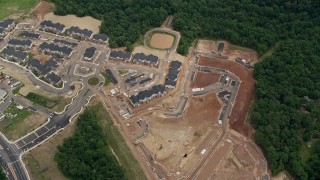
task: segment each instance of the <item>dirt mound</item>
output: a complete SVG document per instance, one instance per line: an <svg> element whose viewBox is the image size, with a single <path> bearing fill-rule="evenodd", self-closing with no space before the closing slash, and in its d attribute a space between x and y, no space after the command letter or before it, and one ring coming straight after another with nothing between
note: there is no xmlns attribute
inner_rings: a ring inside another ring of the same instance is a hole
<svg viewBox="0 0 320 180"><path fill-rule="evenodd" d="M33 12L38 15L39 19L41 19L42 20L46 14L50 13L51 11L52 13L53 4L46 1L44 1L42 0L34 10Z"/></svg>

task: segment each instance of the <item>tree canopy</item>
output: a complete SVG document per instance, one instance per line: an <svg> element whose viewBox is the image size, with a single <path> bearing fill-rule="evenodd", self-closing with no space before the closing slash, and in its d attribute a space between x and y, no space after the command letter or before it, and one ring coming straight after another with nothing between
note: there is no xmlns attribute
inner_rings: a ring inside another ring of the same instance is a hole
<svg viewBox="0 0 320 180"><path fill-rule="evenodd" d="M0 180L6 180L7 178L3 171L2 167L0 170Z"/></svg>
<svg viewBox="0 0 320 180"><path fill-rule="evenodd" d="M65 139L63 145L58 147L58 151L55 157L56 162L57 160L58 166L62 172L67 178L81 180L81 179L86 180L93 179L91 180L102 179L126 179L125 174L123 168L119 164L114 156L110 150L106 141L102 130L97 121L97 117L94 111L89 108L80 116L77 122L74 135L72 137Z"/></svg>
<svg viewBox="0 0 320 180"><path fill-rule="evenodd" d="M100 31L109 35L111 47L125 46L130 47L149 29L159 26L165 19L167 15L174 15L173 28L181 33L182 37L177 51L182 54L186 54L192 42L198 38L225 39L235 44L255 49L261 56L269 50L271 55L267 56L255 65L254 75L257 82L256 100L253 106L250 121L256 129L255 140L261 147L269 163L273 174L287 169L296 179L318 179L319 175L313 171L319 169L319 151L315 152L314 157L309 163L302 163L299 151L302 144L312 139L318 139L320 135L320 50L320 6L316 1L276 0L176 0L163 0L159 1L149 0L53 0L56 5L55 13L64 15L70 13L80 16L89 15L102 20Z"/></svg>

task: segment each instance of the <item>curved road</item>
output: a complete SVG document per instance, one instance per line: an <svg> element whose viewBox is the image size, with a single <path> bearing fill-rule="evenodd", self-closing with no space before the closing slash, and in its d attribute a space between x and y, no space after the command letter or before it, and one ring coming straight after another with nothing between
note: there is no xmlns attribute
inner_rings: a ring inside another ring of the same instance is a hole
<svg viewBox="0 0 320 180"><path fill-rule="evenodd" d="M9 62L1 58L0 59L0 64L7 68L10 68L25 76L36 86L38 86L42 89L53 94L59 95L66 94L70 89L70 85L75 82L79 81L83 84L82 89L79 90L77 96L73 98L72 103L62 112L51 112L47 109L45 113L50 114L47 122L32 132L14 142L9 141L1 132L0 135L0 162L2 167L7 173L7 177L11 180L21 179L22 180L30 179L27 171L22 161L21 156L25 153L36 147L47 140L66 127L70 122L73 116L80 112L84 106L88 103L90 99L103 84L104 79L100 74L99 64L102 64L105 59L105 54L108 49L102 46L93 44L87 42L83 42L80 47L75 48L75 53L69 62L67 68L71 71L63 71L64 74L60 74L64 82L64 86L61 88L56 88L46 83L34 76L32 72L25 68L15 63ZM76 63L82 64L77 60L81 59L83 49L89 46L99 47L101 52L94 63L91 63L94 68L94 73L85 77L83 76L78 76L73 73ZM88 84L88 80L93 77L98 77L100 82L98 85L92 86ZM39 111L44 111L44 108L38 108ZM13 96L14 98L19 100L19 96Z"/></svg>

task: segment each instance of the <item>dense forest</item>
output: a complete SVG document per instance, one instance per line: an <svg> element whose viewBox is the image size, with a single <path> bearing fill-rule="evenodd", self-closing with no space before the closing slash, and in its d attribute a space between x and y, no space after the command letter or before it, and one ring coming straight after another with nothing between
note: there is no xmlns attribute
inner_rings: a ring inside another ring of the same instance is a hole
<svg viewBox="0 0 320 180"><path fill-rule="evenodd" d="M93 111L89 107L78 119L76 126L74 135L72 137L65 139L63 145L58 147L58 151L55 156L58 166L66 177L70 179L84 180L109 179L126 179L125 174L123 168L119 164L109 148L104 136L103 132L97 121L97 117L94 111Z"/></svg>
<svg viewBox="0 0 320 180"><path fill-rule="evenodd" d="M6 180L7 178L3 171L3 169L0 169L0 180Z"/></svg>
<svg viewBox="0 0 320 180"><path fill-rule="evenodd" d="M235 44L255 49L263 58L255 67L254 75L257 82L256 99L252 109L250 120L256 131L254 138L264 152L274 175L285 169L296 179L319 179L320 150L315 151L306 159L302 159L301 152L301 147L309 141L317 141L320 137L320 43L320 6L316 1L308 0L304 1L288 0L176 0L163 0L159 1L149 0L52 0L56 3L55 13L63 15L70 13L80 16L88 15L103 20L100 31L109 35L111 47L126 46L131 49L133 44L149 29L159 26L165 19L166 15L174 15L173 28L181 32L182 36L178 49L179 53L186 54L191 44L198 38L225 39ZM262 56L267 52L268 56Z"/></svg>

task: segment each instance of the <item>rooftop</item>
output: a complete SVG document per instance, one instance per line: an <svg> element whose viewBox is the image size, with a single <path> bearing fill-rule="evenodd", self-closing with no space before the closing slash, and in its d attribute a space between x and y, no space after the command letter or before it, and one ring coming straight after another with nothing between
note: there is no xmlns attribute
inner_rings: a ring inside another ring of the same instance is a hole
<svg viewBox="0 0 320 180"><path fill-rule="evenodd" d="M15 57L16 58L20 60L24 60L27 56L27 53L23 52L24 51L19 51L15 50L12 48L6 48L0 53L2 54Z"/></svg>
<svg viewBox="0 0 320 180"><path fill-rule="evenodd" d="M63 44L70 47L74 47L78 45L79 44L71 42L61 39L54 39L53 41L54 43L58 43Z"/></svg>
<svg viewBox="0 0 320 180"><path fill-rule="evenodd" d="M10 25L14 23L14 20L12 19L5 19L4 21L0 21L0 27L4 29L7 29Z"/></svg>
<svg viewBox="0 0 320 180"><path fill-rule="evenodd" d="M157 64L158 60L158 57L151 54L150 55L146 55L143 53L137 53L133 56L133 60L134 59L138 61L147 61L151 63L152 64Z"/></svg>
<svg viewBox="0 0 320 180"><path fill-rule="evenodd" d="M179 61L172 61L170 64L170 69L169 69L165 83L165 85L177 86L176 85L176 81L178 77L178 75L180 71L182 63Z"/></svg>
<svg viewBox="0 0 320 180"><path fill-rule="evenodd" d="M165 92L165 89L163 85L156 85L154 86L150 89L142 91L141 91L136 95L131 96L130 99L132 103L133 104L137 104L144 100L152 97L153 95L162 94Z"/></svg>
<svg viewBox="0 0 320 180"><path fill-rule="evenodd" d="M50 72L51 70L51 68L45 65L41 64L39 60L34 59L28 62L28 66L33 68L37 70L39 74L40 73L43 76Z"/></svg>
<svg viewBox="0 0 320 180"><path fill-rule="evenodd" d="M72 50L72 49L66 46L62 47L59 46L55 44L51 43L50 44L46 42L42 43L39 47L40 47L40 49L44 50L48 49L49 51L56 52L60 52L64 54L69 56L71 54Z"/></svg>
<svg viewBox="0 0 320 180"><path fill-rule="evenodd" d="M41 22L40 26L45 27L53 28L61 32L62 32L65 27L63 24L57 23L53 23L52 21L46 20Z"/></svg>
<svg viewBox="0 0 320 180"><path fill-rule="evenodd" d="M91 36L93 32L91 30L85 29L80 29L80 28L76 26L74 26L70 27L67 31L70 33L73 33L80 34L86 37L90 37Z"/></svg>
<svg viewBox="0 0 320 180"><path fill-rule="evenodd" d="M57 68L58 66L58 58L56 57L52 57L47 61L46 62L46 66L52 67L53 68Z"/></svg>
<svg viewBox="0 0 320 180"><path fill-rule="evenodd" d="M57 75L55 73L51 72L50 74L45 77L49 78L47 79L56 84L60 82L61 80L61 78Z"/></svg>
<svg viewBox="0 0 320 180"><path fill-rule="evenodd" d="M23 37L28 38L37 39L41 36L40 35L39 33L27 32L29 31L23 31L20 35Z"/></svg>
<svg viewBox="0 0 320 180"><path fill-rule="evenodd" d="M92 58L94 56L96 49L95 47L90 47L88 48L87 48L84 54L84 57L87 58Z"/></svg>
<svg viewBox="0 0 320 180"><path fill-rule="evenodd" d="M94 34L92 38L92 39L105 42L106 41L108 40L108 36L104 34Z"/></svg>
<svg viewBox="0 0 320 180"><path fill-rule="evenodd" d="M16 39L10 39L8 42L9 45L12 45L17 46L15 45L24 46L31 46L32 42L31 40Z"/></svg>
<svg viewBox="0 0 320 180"><path fill-rule="evenodd" d="M131 55L131 54L130 52L120 51L111 51L110 56L108 57L115 59L119 59L117 58L122 59L130 59Z"/></svg>

